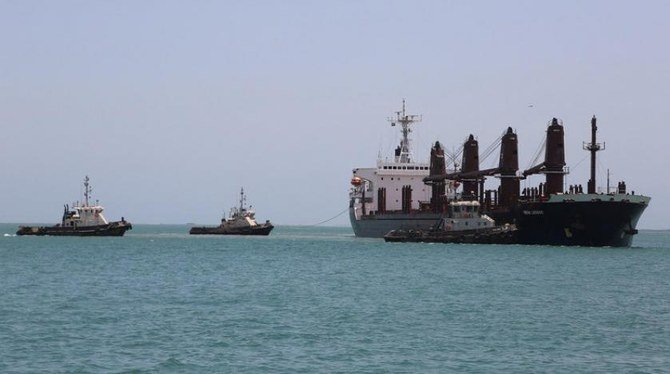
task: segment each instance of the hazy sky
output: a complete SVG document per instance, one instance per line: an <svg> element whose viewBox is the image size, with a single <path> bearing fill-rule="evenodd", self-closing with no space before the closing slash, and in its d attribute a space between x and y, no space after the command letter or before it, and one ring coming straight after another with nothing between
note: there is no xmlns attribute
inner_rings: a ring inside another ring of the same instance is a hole
<svg viewBox="0 0 670 374"><path fill-rule="evenodd" d="M599 184L603 186L606 167L611 169L613 184L624 178L630 189L653 197L639 225L643 228L669 228L670 203L668 170L670 101L670 2L662 1L328 1L3 1L0 9L0 222L58 222L63 204L79 199L83 175L91 176L95 195L106 208L109 220L124 217L135 223L217 223L222 212L234 204L240 187L244 185L260 219L270 219L277 224L313 224L346 209L351 169L373 166L379 152L390 153L398 136L385 120L406 97L410 112L424 115L415 132L416 157L428 159L430 143L438 139L449 148L457 148L470 132L476 135L483 150L509 125L519 134L521 167L526 168L543 137L547 122L555 115L565 123L568 165L573 169L567 182L587 184L589 163L581 142L589 139L589 120L594 113L599 119L599 135L608 147L600 156ZM332 223L348 224L345 214Z"/></svg>

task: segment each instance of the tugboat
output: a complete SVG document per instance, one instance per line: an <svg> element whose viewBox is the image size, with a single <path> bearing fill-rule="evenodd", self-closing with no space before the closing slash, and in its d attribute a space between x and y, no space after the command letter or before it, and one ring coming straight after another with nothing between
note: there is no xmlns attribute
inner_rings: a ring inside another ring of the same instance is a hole
<svg viewBox="0 0 670 374"><path fill-rule="evenodd" d="M91 195L92 189L89 183L89 178L87 175L84 180L84 200L83 204L75 203L72 209L65 205L61 224L53 226L20 226L16 234L20 236L24 235L51 236L123 236L127 230L132 229L132 224L128 222L122 217L121 221L108 222L101 212L105 209L96 202L94 206L89 203Z"/></svg>
<svg viewBox="0 0 670 374"><path fill-rule="evenodd" d="M417 229L404 230L402 229L392 230L384 236L385 242L421 242L444 243L467 243L490 244L510 244L516 242L516 229L514 225L506 224L502 226L496 226L495 221L485 214L480 214L480 204L476 201L453 201L449 203L447 216L439 220L437 225L427 230Z"/></svg>
<svg viewBox="0 0 670 374"><path fill-rule="evenodd" d="M228 219L222 218L220 225L215 227L193 227L188 233L192 235L259 235L268 236L274 227L269 220L262 224L257 223L255 217L255 212L251 209L247 209L245 205L246 199L243 187L240 193L240 202L239 207L235 207L231 208Z"/></svg>

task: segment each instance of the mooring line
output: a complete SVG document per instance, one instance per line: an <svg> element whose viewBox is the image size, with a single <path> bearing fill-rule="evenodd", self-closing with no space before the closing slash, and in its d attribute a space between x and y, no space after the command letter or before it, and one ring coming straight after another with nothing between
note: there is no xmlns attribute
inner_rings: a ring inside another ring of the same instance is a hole
<svg viewBox="0 0 670 374"><path fill-rule="evenodd" d="M310 226L316 226L326 223L335 219L336 218L337 218L349 210L348 206L347 208L340 212L335 216L333 217L315 224L309 225Z"/></svg>

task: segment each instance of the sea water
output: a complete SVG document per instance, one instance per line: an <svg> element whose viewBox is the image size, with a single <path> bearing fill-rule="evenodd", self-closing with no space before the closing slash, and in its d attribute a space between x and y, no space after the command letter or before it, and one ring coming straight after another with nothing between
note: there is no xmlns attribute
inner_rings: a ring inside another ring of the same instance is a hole
<svg viewBox="0 0 670 374"><path fill-rule="evenodd" d="M670 368L670 231L641 231L631 248L586 248L542 246L407 244L355 238L349 228L301 227L277 227L269 237L189 236L187 226L137 226L123 238L11 237L17 225L0 225L0 372L150 372L314 373L443 372L667 372Z"/></svg>

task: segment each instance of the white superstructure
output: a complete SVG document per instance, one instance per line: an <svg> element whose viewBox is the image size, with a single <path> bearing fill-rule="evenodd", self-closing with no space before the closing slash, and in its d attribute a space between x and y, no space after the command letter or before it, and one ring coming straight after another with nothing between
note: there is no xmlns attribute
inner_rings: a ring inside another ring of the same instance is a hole
<svg viewBox="0 0 670 374"><path fill-rule="evenodd" d="M71 211L66 205L61 225L65 227L80 227L106 225L109 223L102 213L104 209L103 207L99 205L97 199L94 205L90 204L90 200L92 189L89 182L89 178L87 175L84 180L84 200L81 204L78 202L74 203Z"/></svg>
<svg viewBox="0 0 670 374"><path fill-rule="evenodd" d="M484 214L480 214L480 204L476 201L453 201L449 203L449 208L447 216L441 221L440 229L444 231L463 231L489 229L495 227L495 220Z"/></svg>
<svg viewBox="0 0 670 374"><path fill-rule="evenodd" d="M243 188L241 188L240 196L240 200L239 207L232 207L230 210L228 219L222 218L222 224L231 228L235 228L250 227L259 226L255 218L255 211L251 207L247 208L246 205L246 197Z"/></svg>
<svg viewBox="0 0 670 374"><path fill-rule="evenodd" d="M352 186L350 193L350 203L352 224L357 235L366 229L352 221L360 221L366 218L397 213L404 214L428 211L432 192L431 187L424 184L423 178L428 176L430 171L430 162L416 162L412 153L409 136L412 131L411 125L421 121L421 116L407 114L404 99L402 110L395 113L395 117L389 118L392 126L399 125L402 136L400 144L395 150L393 158L378 159L376 167L353 169ZM452 186L448 184L446 189L450 191Z"/></svg>
<svg viewBox="0 0 670 374"><path fill-rule="evenodd" d="M402 189L406 186L410 186L412 194L410 210L419 210L421 203L430 204L431 188L423 183L423 178L429 175L429 164L409 162L405 163L399 163L379 160L376 168L358 168L353 170L353 183L357 183L359 177L361 185L351 188L350 196L354 201L354 209L358 220L363 213L363 199L365 199L365 214L375 214L379 209L378 192L380 188L384 188L386 193L385 206L384 212L402 211Z"/></svg>

